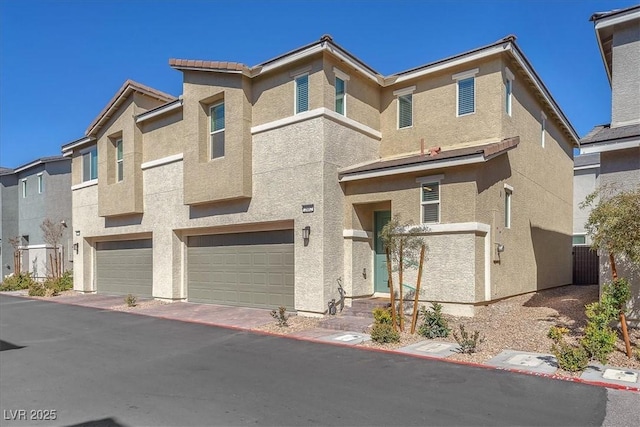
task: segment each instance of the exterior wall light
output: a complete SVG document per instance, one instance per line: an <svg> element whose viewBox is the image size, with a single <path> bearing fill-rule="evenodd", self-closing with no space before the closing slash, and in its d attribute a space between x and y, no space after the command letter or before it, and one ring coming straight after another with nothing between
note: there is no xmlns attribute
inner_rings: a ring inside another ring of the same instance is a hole
<svg viewBox="0 0 640 427"><path fill-rule="evenodd" d="M75 254L78 254L79 250L79 245L78 243L74 243L73 245L73 249L75 252Z"/></svg>
<svg viewBox="0 0 640 427"><path fill-rule="evenodd" d="M80 230L76 230L75 233L76 236L80 236Z"/></svg>
<svg viewBox="0 0 640 427"><path fill-rule="evenodd" d="M307 245L309 239L310 233L310 226L307 226L302 229L302 236L306 246L306 243Z"/></svg>
<svg viewBox="0 0 640 427"><path fill-rule="evenodd" d="M504 252L505 248L506 247L502 244L497 244L497 252L500 253Z"/></svg>

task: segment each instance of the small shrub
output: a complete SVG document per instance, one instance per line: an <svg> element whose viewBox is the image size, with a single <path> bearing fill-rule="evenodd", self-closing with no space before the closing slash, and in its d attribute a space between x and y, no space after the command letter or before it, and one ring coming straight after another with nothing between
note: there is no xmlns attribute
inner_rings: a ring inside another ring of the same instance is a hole
<svg viewBox="0 0 640 427"><path fill-rule="evenodd" d="M590 357L584 347L578 346L572 346L561 340L552 344L551 351L557 359L558 365L561 369L571 372L581 372L586 368Z"/></svg>
<svg viewBox="0 0 640 427"><path fill-rule="evenodd" d="M607 283L603 286L603 295L606 295L610 297L610 302L615 309L619 311L623 311L628 301L630 300L631 296L630 284L626 279L622 278L615 279L611 282Z"/></svg>
<svg viewBox="0 0 640 427"><path fill-rule="evenodd" d="M370 334L372 340L379 343L396 343L400 341L400 333L394 330L392 324L388 323L375 323L372 328Z"/></svg>
<svg viewBox="0 0 640 427"><path fill-rule="evenodd" d="M392 316L391 312L389 308L378 308L380 307L376 308L372 311L374 319L376 324L387 324L392 325L393 319L392 321Z"/></svg>
<svg viewBox="0 0 640 427"><path fill-rule="evenodd" d="M636 360L640 361L640 348L636 347L634 351L634 353Z"/></svg>
<svg viewBox="0 0 640 427"><path fill-rule="evenodd" d="M480 336L480 332L476 330L471 335L466 331L464 325L461 323L459 327L460 331L460 335L455 331L453 331L454 338L460 347L459 351L460 353L471 354L477 352L477 346L483 342L484 338Z"/></svg>
<svg viewBox="0 0 640 427"><path fill-rule="evenodd" d="M604 365L606 364L611 353L615 350L615 346L617 339L617 333L608 326L599 325L594 323L588 323L585 329L585 334L581 342L582 345L590 357L597 360Z"/></svg>
<svg viewBox="0 0 640 427"><path fill-rule="evenodd" d="M276 321L278 326L281 327L289 327L288 320L290 316L286 314L286 307L282 306L280 306L277 310L273 310L271 311L271 315Z"/></svg>
<svg viewBox="0 0 640 427"><path fill-rule="evenodd" d="M372 340L379 343L395 343L400 341L400 334L394 329L392 315L390 308L374 308L373 313L375 322L371 330L370 335Z"/></svg>
<svg viewBox="0 0 640 427"><path fill-rule="evenodd" d="M33 281L30 285L28 289L28 295L31 296L37 296L42 297L46 296L46 293L47 289L43 283Z"/></svg>
<svg viewBox="0 0 640 427"><path fill-rule="evenodd" d="M124 299L125 304L129 307L135 307L137 304L137 297L131 294L127 294Z"/></svg>
<svg viewBox="0 0 640 427"><path fill-rule="evenodd" d="M27 289L35 282L31 276L31 273L27 272L25 273L20 273L9 276L5 278L0 286L0 291L13 291Z"/></svg>
<svg viewBox="0 0 640 427"><path fill-rule="evenodd" d="M442 305L441 305L433 301L431 309L426 309L424 306L419 310L424 323L418 328L418 334L427 338L447 337L450 332L447 321L444 318L442 314Z"/></svg>
<svg viewBox="0 0 640 427"><path fill-rule="evenodd" d="M563 338L569 331L567 328L558 326L554 326L550 328L548 332L547 337L551 339L556 343L560 342Z"/></svg>

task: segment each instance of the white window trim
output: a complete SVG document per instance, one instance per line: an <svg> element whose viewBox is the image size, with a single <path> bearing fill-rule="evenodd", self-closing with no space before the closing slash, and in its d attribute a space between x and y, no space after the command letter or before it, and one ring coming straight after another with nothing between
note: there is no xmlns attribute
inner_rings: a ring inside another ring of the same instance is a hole
<svg viewBox="0 0 640 427"><path fill-rule="evenodd" d="M26 198L27 196L27 179L25 178L21 180L22 184L22 198Z"/></svg>
<svg viewBox="0 0 640 427"><path fill-rule="evenodd" d="M505 76L507 83L510 88L508 100L507 99L506 111L508 116L512 118L513 102L513 84L515 80L515 76L508 67L505 67ZM505 89L506 91L506 86Z"/></svg>
<svg viewBox="0 0 640 427"><path fill-rule="evenodd" d="M546 139L545 133L546 135L546 125L547 117L545 113L541 111L541 135L540 137L541 145L544 149L545 145Z"/></svg>
<svg viewBox="0 0 640 427"><path fill-rule="evenodd" d="M122 176L118 176L119 170L119 165L122 164L123 166L124 151L123 138L119 138L115 140L116 152L116 182L122 182L124 178L124 168L122 165ZM119 142L122 146L122 158L118 160L118 146Z"/></svg>
<svg viewBox="0 0 640 427"><path fill-rule="evenodd" d="M41 172L37 174L38 182L38 194L42 194L43 192L43 172Z"/></svg>
<svg viewBox="0 0 640 427"><path fill-rule="evenodd" d="M348 81L350 80L350 76L338 69L339 68L334 67L333 70L335 77L341 79L344 83L343 107L344 110L342 114L338 113L346 117L347 115L347 93ZM335 84L335 78L334 80L334 86ZM335 91L335 85L334 87L334 93ZM336 95L338 94L333 94Z"/></svg>
<svg viewBox="0 0 640 427"><path fill-rule="evenodd" d="M209 147L209 159L210 161L226 157L224 155L219 157L213 157L213 153L212 136L219 133L226 131L226 109L225 112L225 117L224 128L213 131L212 129L213 113L213 109L221 105L225 104L224 99L223 101L217 102L209 106L209 139L208 143Z"/></svg>
<svg viewBox="0 0 640 427"><path fill-rule="evenodd" d="M397 130L405 129L409 129L413 127L414 122L414 118L413 98L413 96L411 100L411 126L400 127L400 105L399 98L403 96L409 95L413 95L416 89L416 85L413 86L396 90L392 93L396 97L397 111Z"/></svg>
<svg viewBox="0 0 640 427"><path fill-rule="evenodd" d="M441 206L442 202L441 195L441 189L442 187L441 182L444 178L444 174L435 175L416 178L416 182L420 184L420 192L419 196L420 206L420 220L421 224L440 224L442 219L441 216ZM434 201L424 202L422 199L422 187L429 183L438 183L439 191L438 197L439 195L438 202ZM423 217L424 214L423 207L426 204L436 204L437 203L438 207L438 221L426 223Z"/></svg>
<svg viewBox="0 0 640 427"><path fill-rule="evenodd" d="M476 69L469 70L452 75L452 80L456 80L456 117L462 117L471 115L475 114L476 110L476 101L477 97L476 82L476 76L479 72L479 68L474 68ZM459 81L468 79L469 78L473 78L473 88L474 98L473 111L469 113L459 114Z"/></svg>
<svg viewBox="0 0 640 427"><path fill-rule="evenodd" d="M309 84L310 83L309 76L309 72L307 71L293 76L294 86L294 115L300 114L306 112L310 110L310 105L307 105L307 110L298 112L298 85L297 80L301 77L307 76L307 80L308 90L310 89ZM309 94L308 92L308 104L309 102Z"/></svg>
<svg viewBox="0 0 640 427"><path fill-rule="evenodd" d="M505 204L505 217L504 226L507 230L511 228L512 220L512 199L514 188L506 183L504 184Z"/></svg>

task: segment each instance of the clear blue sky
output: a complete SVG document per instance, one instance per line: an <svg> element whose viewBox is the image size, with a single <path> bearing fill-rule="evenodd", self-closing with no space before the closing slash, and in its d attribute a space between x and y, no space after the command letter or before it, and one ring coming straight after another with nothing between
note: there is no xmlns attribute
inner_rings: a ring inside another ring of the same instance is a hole
<svg viewBox="0 0 640 427"><path fill-rule="evenodd" d="M515 34L519 44L579 134L583 137L594 125L610 122L610 89L589 18L593 13L631 6L638 1L625 0L413 1L344 1L326 0L272 1L134 0L124 1L58 0L0 0L0 165L7 167L16 167L40 157L60 154L61 145L83 136L85 130L126 79L131 79L177 96L181 93L181 73L167 66L169 58L239 61L251 66L318 39L325 33L331 34L336 42L384 75L405 70L493 42L509 34Z"/></svg>

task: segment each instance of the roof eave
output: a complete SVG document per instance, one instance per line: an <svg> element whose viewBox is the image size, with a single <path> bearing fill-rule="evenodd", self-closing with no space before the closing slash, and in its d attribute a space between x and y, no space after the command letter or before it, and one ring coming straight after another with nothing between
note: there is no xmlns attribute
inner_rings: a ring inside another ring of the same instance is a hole
<svg viewBox="0 0 640 427"><path fill-rule="evenodd" d="M62 146L61 149L63 156L67 157L71 155L75 149L79 148L90 143L94 143L96 141L96 137L83 137Z"/></svg>

